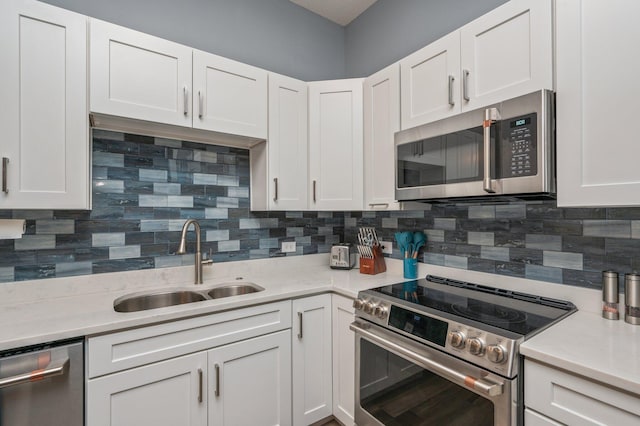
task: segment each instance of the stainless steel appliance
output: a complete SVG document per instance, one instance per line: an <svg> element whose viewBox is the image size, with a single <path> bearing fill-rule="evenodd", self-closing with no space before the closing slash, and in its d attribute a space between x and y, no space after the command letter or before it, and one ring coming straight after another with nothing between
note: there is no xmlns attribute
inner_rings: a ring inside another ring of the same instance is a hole
<svg viewBox="0 0 640 426"><path fill-rule="evenodd" d="M0 426L82 426L84 422L84 353L82 340L21 349L0 353Z"/></svg>
<svg viewBox="0 0 640 426"><path fill-rule="evenodd" d="M334 269L351 269L355 266L356 260L355 248L352 244L348 243L341 243L332 245L331 249L329 263L330 261L330 267Z"/></svg>
<svg viewBox="0 0 640 426"><path fill-rule="evenodd" d="M358 426L397 424L471 425L478 426L508 426L522 423L523 403L522 369L519 346L524 340L576 310L571 303L439 277L428 276L424 279L405 282L360 292L354 303L357 318L350 327L356 334L355 421Z"/></svg>
<svg viewBox="0 0 640 426"><path fill-rule="evenodd" d="M396 133L395 140L396 199L402 201L418 201L476 197L492 197L531 198L552 197L556 190L554 120L554 93L549 91L540 91L499 103L487 108L472 111Z"/></svg>

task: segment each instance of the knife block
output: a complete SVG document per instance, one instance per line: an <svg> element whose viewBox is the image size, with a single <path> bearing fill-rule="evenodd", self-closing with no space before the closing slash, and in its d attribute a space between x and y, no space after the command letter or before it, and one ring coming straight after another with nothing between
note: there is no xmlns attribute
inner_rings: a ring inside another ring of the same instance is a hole
<svg viewBox="0 0 640 426"><path fill-rule="evenodd" d="M382 251L381 246L373 246L372 249L374 258L360 258L360 273L374 275L379 273L386 272L386 265Z"/></svg>

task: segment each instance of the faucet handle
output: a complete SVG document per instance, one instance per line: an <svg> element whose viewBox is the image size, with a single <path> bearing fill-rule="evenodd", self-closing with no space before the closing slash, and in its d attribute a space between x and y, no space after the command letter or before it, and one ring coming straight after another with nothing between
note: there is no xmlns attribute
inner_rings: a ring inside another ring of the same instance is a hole
<svg viewBox="0 0 640 426"><path fill-rule="evenodd" d="M212 254L212 250L213 249L209 248L208 257L206 253L204 254L202 259L201 260L201 264L204 265L209 265L213 264Z"/></svg>

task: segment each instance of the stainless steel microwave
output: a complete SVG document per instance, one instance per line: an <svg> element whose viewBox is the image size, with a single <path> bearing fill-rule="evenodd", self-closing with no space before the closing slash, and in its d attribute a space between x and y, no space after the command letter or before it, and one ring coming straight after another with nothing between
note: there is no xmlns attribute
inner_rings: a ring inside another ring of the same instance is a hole
<svg viewBox="0 0 640 426"><path fill-rule="evenodd" d="M508 100L487 108L475 110L399 132L395 134L395 155L396 199L400 201L434 201L452 199L472 199L476 197L541 198L554 197L556 191L554 93L544 90Z"/></svg>

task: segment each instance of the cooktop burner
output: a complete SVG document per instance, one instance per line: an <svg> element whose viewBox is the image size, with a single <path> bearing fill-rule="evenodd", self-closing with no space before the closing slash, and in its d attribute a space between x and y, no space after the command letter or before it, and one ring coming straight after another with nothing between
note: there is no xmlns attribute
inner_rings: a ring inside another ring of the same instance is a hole
<svg viewBox="0 0 640 426"><path fill-rule="evenodd" d="M575 308L572 303L522 293L505 290L454 280L428 275L425 279L410 281L377 288L370 291L394 297L400 303L406 302L410 305L414 305L445 313L509 331L524 336L544 327Z"/></svg>

